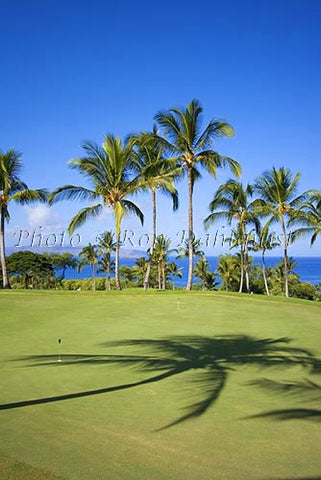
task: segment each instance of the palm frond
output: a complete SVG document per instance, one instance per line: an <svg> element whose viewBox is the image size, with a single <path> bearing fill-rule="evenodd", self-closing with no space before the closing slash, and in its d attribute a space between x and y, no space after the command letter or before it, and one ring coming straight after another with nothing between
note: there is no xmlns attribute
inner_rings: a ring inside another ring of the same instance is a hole
<svg viewBox="0 0 321 480"><path fill-rule="evenodd" d="M207 229L218 220L221 219L226 219L230 224L232 221L234 216L232 211L221 211L219 212L214 212L209 215L205 218L204 223L205 229Z"/></svg>
<svg viewBox="0 0 321 480"><path fill-rule="evenodd" d="M52 205L58 201L65 200L73 200L82 201L86 200L90 201L97 200L99 197L95 191L88 189L84 187L71 185L66 185L56 189L56 190L49 195L49 204Z"/></svg>
<svg viewBox="0 0 321 480"><path fill-rule="evenodd" d="M215 138L220 138L225 136L229 136L229 137L234 135L234 130L232 126L226 122L222 122L211 120L203 132L199 137L195 145L195 150L205 149L209 149L212 147Z"/></svg>
<svg viewBox="0 0 321 480"><path fill-rule="evenodd" d="M122 203L126 210L127 211L131 213L132 213L138 217L142 225L143 225L144 221L144 216L142 212L138 206L132 202L128 200L123 200Z"/></svg>
<svg viewBox="0 0 321 480"><path fill-rule="evenodd" d="M84 224L89 218L94 218L100 215L102 211L103 207L100 203L96 205L90 207L86 207L79 211L72 219L69 225L68 230L68 234L72 234L76 228L78 228Z"/></svg>
<svg viewBox="0 0 321 480"><path fill-rule="evenodd" d="M198 387L200 394L203 398L186 407L187 413L164 427L161 430L168 428L181 423L187 420L201 416L204 413L216 402L225 385L227 378L227 369L221 368L218 368L207 371L205 370L195 381Z"/></svg>
<svg viewBox="0 0 321 480"><path fill-rule="evenodd" d="M26 189L17 192L10 196L9 199L11 201L15 201L23 205L29 204L38 201L42 202L46 202L48 198L48 194L46 190L44 189L40 189L34 190Z"/></svg>
<svg viewBox="0 0 321 480"><path fill-rule="evenodd" d="M176 187L170 188L173 186L171 185L167 185L161 184L159 188L160 191L165 195L171 197L172 201L173 209L175 212L178 208L179 206L179 202L178 191L174 188Z"/></svg>

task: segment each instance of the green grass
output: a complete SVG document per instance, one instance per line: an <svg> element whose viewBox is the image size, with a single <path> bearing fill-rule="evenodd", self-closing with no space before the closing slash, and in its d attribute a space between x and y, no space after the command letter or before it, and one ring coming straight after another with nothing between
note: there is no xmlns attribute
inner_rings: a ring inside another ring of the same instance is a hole
<svg viewBox="0 0 321 480"><path fill-rule="evenodd" d="M321 394L308 391L296 395L252 384L263 378L280 382L300 382L307 378L320 384L320 364L311 374L310 367L316 362L305 353L286 351L290 347L304 348L320 358L321 305L311 302L221 293L147 292L133 290L120 292L0 292L1 366L1 403L14 407L1 410L0 480L100 480L195 480L204 479L231 480L308 479L321 476L320 439L321 414L297 419L283 420L274 416L249 418L268 411L283 410L318 412ZM167 428L163 428L195 409L209 398L221 374L226 376L221 392L202 414ZM267 343L257 354L259 362L241 361L245 353L249 358L256 339L279 339L283 337L292 339L288 344L279 343L274 353L270 351ZM43 403L18 406L20 402L111 388L106 392ZM180 365L181 371L161 380L122 389L111 389L116 386L132 384L163 374L174 365ZM130 340L156 340L168 338L168 343L118 345L109 343ZM57 362L58 338L62 338L62 363ZM279 365L267 368L272 354L278 358ZM149 357L149 368L142 368L141 356ZM199 342L191 337L201 336Z"/></svg>

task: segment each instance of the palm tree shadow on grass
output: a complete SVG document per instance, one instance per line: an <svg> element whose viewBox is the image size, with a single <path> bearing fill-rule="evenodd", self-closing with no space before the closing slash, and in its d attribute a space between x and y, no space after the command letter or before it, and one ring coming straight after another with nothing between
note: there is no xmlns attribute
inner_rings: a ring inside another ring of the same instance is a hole
<svg viewBox="0 0 321 480"><path fill-rule="evenodd" d="M136 382L93 390L35 399L0 405L0 410L9 409L61 401L76 398L110 393L116 391L128 389L160 381L187 372L193 373L191 382L201 396L199 400L185 407L185 413L161 429L176 425L186 420L198 417L208 410L217 400L225 387L230 371L251 365L262 368L301 366L310 370L316 368L318 361L308 350L290 346L290 339L284 338L273 339L269 338L259 339L244 335L231 335L214 337L194 336L186 336L174 337L157 340L128 340L103 344L109 347L122 347L138 349L140 355L63 355L63 363L57 363L57 355L43 355L23 357L17 360L31 361L31 366L40 366L95 365L103 364L108 365L117 365L129 368L134 367L144 374L148 373L153 375L145 379Z"/></svg>
<svg viewBox="0 0 321 480"><path fill-rule="evenodd" d="M257 386L269 391L270 394L285 395L295 397L300 401L309 400L307 401L320 403L321 395L321 385L308 379L305 379L299 382L280 382L267 379L262 379L250 383L252 385ZM293 408L272 410L248 417L249 418L268 418L276 420L308 420L321 421L321 409L313 408L304 408ZM314 367L314 370L317 366L317 362Z"/></svg>

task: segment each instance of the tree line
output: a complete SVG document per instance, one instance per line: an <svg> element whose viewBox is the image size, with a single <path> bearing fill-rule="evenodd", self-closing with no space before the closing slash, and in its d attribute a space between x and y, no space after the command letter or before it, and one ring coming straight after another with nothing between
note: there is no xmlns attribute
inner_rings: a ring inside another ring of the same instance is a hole
<svg viewBox="0 0 321 480"><path fill-rule="evenodd" d="M114 274L115 266L113 254L115 247L114 233L106 232L101 235L99 244L85 246L78 258L67 252L61 254L46 252L42 254L29 251L18 251L7 257L7 267L12 288L39 289L90 290L103 290L107 291L116 289ZM194 241L193 250L195 264L193 271L194 280L193 288L200 290L216 290L238 292L241 278L241 270L240 253L219 255L215 271L211 271L212 267L199 247L200 241ZM187 241L186 248L172 249L170 239L160 235L156 239L153 258L151 264L149 282L151 288L156 288L160 290L183 288L176 286L177 278L182 278L182 267L179 260L188 257ZM254 262L253 257L249 256L249 279L251 287L251 293L273 295L284 295L284 262L279 262L273 267L267 267L263 276L262 266ZM302 282L294 270L297 265L291 256L288 260L290 296L311 300L321 300L321 283L315 286L307 282ZM147 269L149 264L145 256L138 257L133 266L123 265L119 266L119 274L123 287L143 287ZM65 277L67 269L76 269L80 272L86 264L91 268L91 278L66 280Z"/></svg>
<svg viewBox="0 0 321 480"><path fill-rule="evenodd" d="M241 165L235 160L214 151L215 142L223 137L231 137L234 133L233 127L227 122L212 120L203 128L201 119L202 107L196 99L184 108L174 108L156 113L153 131L129 135L124 141L112 135L105 135L101 146L89 141L82 145L85 156L68 161L69 167L78 171L90 186L74 185L63 185L50 193L43 189L31 190L20 178L22 164L21 155L13 150L0 154L0 246L3 288L10 288L5 255L5 222L10 220L8 207L11 201L26 204L37 201L53 203L63 200L87 202L91 204L83 208L71 219L68 229L70 235L90 218L94 218L101 214L105 206L112 207L115 224L115 283L117 289L121 289L119 266L120 234L123 216L134 214L143 222L144 214L132 199L134 194L141 191L149 191L151 195L152 223L152 235L143 284L144 289L149 288L154 254L159 238L157 234L157 193L163 193L171 197L174 210L178 208L178 194L175 183L182 175L187 177L188 208L187 217L188 238L186 248L188 260L188 275L186 289L191 291L194 266L193 248L196 240L193 231L193 194L195 182L200 179L202 169L215 178L219 168L229 168L234 177L218 188L209 206L211 214L204 220L205 228L224 217L233 228L233 241L239 249L240 265L240 280L239 291L251 291L250 280L250 263L251 235L254 230L260 239L255 248L265 251L274 248L270 228L273 223L278 223L282 229L283 249L284 295L289 297L289 286L288 227L296 227L291 241L304 235L310 235L312 245L321 231L321 190L312 190L298 194L299 173L294 174L285 167L268 169L250 185L243 185L238 179L241 175ZM160 285L164 285L164 265L159 264ZM85 260L94 246L88 245L81 255ZM268 287L265 268L265 286Z"/></svg>

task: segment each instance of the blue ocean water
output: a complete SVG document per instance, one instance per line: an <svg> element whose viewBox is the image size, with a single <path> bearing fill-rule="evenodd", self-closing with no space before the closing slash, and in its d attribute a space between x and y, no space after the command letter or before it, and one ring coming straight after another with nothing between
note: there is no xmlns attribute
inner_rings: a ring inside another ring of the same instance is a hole
<svg viewBox="0 0 321 480"><path fill-rule="evenodd" d="M313 284L321 283L321 257L295 257L295 261L297 265L294 270L300 277L302 282L309 282ZM182 273L182 279L176 278L174 283L178 286L182 286L186 285L188 260L187 258L176 260L174 256L170 261L175 261L179 266L183 268ZM66 279L76 279L91 278L91 266L85 266L82 271L78 273L77 270L67 270L66 275ZM272 267L279 262L283 260L279 257L266 257L266 264L268 267ZM134 266L136 261L136 258L123 258L119 260L121 265ZM206 257L211 266L211 271L215 271L217 264L218 257ZM261 257L254 257L254 262L261 265ZM104 276L104 274L97 274L97 276Z"/></svg>

